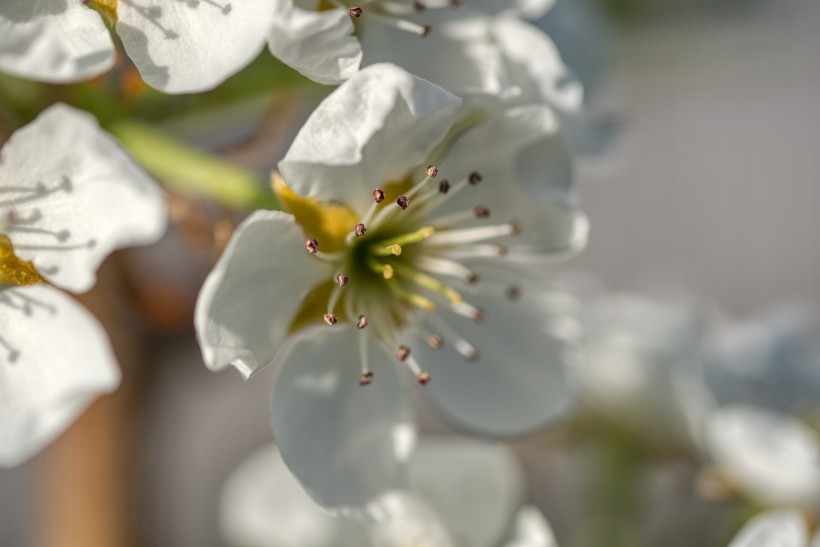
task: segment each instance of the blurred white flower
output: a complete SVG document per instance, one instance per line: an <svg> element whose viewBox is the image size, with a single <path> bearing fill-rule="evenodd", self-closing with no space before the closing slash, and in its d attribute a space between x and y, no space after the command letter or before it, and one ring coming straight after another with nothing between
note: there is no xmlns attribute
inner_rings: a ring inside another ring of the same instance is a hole
<svg viewBox="0 0 820 547"><path fill-rule="evenodd" d="M196 310L196 328L206 364L215 371L233 364L245 377L272 361L279 367L271 401L272 427L284 459L316 500L339 511L376 510L381 494L401 487L401 470L413 446L414 428L399 369L411 370L435 404L460 425L490 435L508 435L529 431L558 418L570 403L569 367L574 363L580 331L572 298L549 289L515 265L517 261L579 248L585 242L587 222L575 205L563 147L554 147L556 121L547 107L525 107L476 123L459 115L460 101L445 91L392 65L374 65L363 70L332 93L314 112L279 165L284 179L274 183L282 204L292 213L257 211L240 226L201 291ZM437 168L430 165L439 152L444 158Z"/></svg>
<svg viewBox="0 0 820 547"><path fill-rule="evenodd" d="M308 497L288 470L275 446L270 445L256 451L234 471L225 483L221 503L221 527L227 544L245 547L450 547L556 547L554 536L542 514L534 507L522 507L523 493L522 473L513 455L504 448L452 439L423 441L409 463L408 491L392 493L398 509L396 517L377 523L365 523L327 514Z"/></svg>
<svg viewBox="0 0 820 547"><path fill-rule="evenodd" d="M274 12L270 0L180 0L176 1L152 0L4 0L0 5L0 70L21 77L51 83L71 83L98 76L111 68L115 60L115 47L102 16L87 5L94 4L112 21L128 55L137 67L144 81L155 88L168 93L188 93L212 89L247 65L263 49Z"/></svg>
<svg viewBox="0 0 820 547"><path fill-rule="evenodd" d="M705 447L721 476L729 481L730 485L759 503L768 506L786 506L816 511L820 508L820 446L816 433L801 422L791 417L752 407L733 405L720 408L711 414L706 422Z"/></svg>
<svg viewBox="0 0 820 547"><path fill-rule="evenodd" d="M779 510L760 514L752 519L741 529L730 543L728 547L809 547L805 521L797 511ZM811 543L811 547L820 547L820 534L818 534Z"/></svg>
<svg viewBox="0 0 820 547"><path fill-rule="evenodd" d="M165 230L165 203L159 189L97 124L91 116L63 105L56 105L43 112L34 122L14 133L0 153L0 340L0 466L12 466L24 461L57 436L96 395L115 388L120 375L104 332L92 316L56 287L82 293L94 284L96 268L113 249L157 240Z"/></svg>

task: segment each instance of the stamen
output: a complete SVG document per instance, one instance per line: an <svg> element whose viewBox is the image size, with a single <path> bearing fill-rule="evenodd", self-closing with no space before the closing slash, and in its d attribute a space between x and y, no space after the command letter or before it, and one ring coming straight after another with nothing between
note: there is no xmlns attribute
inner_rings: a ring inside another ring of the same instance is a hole
<svg viewBox="0 0 820 547"><path fill-rule="evenodd" d="M405 195L401 195L397 198L396 202L399 207L403 210L406 209L409 205L409 198Z"/></svg>
<svg viewBox="0 0 820 547"><path fill-rule="evenodd" d="M392 266L388 264L384 264L377 261L373 259L368 259L367 264L370 270L376 273L379 273L383 275L384 279L388 280L393 278L394 274L394 271Z"/></svg>
<svg viewBox="0 0 820 547"><path fill-rule="evenodd" d="M446 297L453 306L457 305L463 302L463 297L456 291L432 276L417 271L410 267L403 264L395 264L394 269L402 276L422 287L426 288Z"/></svg>
<svg viewBox="0 0 820 547"><path fill-rule="evenodd" d="M422 370L414 356L408 354L406 360L402 360L415 375L420 385L427 385L430 381L430 374L426 371Z"/></svg>
<svg viewBox="0 0 820 547"><path fill-rule="evenodd" d="M444 321L436 316L432 315L428 317L430 322L435 324L436 328L443 333L446 338L453 341L453 346L456 351L469 361L477 361L479 358L479 353L477 349L463 338L452 328Z"/></svg>
<svg viewBox="0 0 820 547"><path fill-rule="evenodd" d="M475 283L478 279L478 275L467 267L458 262L439 257L427 256L423 256L418 261L419 268L430 273L461 279L469 283Z"/></svg>
<svg viewBox="0 0 820 547"><path fill-rule="evenodd" d="M430 25L422 25L398 18L390 14L387 15L379 13L374 10L369 10L368 14L373 17L378 19L385 23L398 29L425 37L430 33L431 29ZM398 15L405 14L398 12L392 12ZM390 9L384 9L385 12L390 13Z"/></svg>
<svg viewBox="0 0 820 547"><path fill-rule="evenodd" d="M438 173L438 169L436 165L431 165L427 167L426 172L428 178L431 179L436 177ZM419 3L417 2L417 4L421 4Z"/></svg>
<svg viewBox="0 0 820 547"><path fill-rule="evenodd" d="M435 310L435 303L429 299L419 294L408 291L402 288L397 284L394 283L389 285L389 287L396 297L418 308L428 312L431 312Z"/></svg>
<svg viewBox="0 0 820 547"><path fill-rule="evenodd" d="M479 184L483 179L483 178L480 173L476 172L472 172L468 177L468 180L469 184L474 186Z"/></svg>
<svg viewBox="0 0 820 547"><path fill-rule="evenodd" d="M486 313L484 309L472 305L466 302L460 302L456 304L455 303L452 309L458 314L471 319L475 322L481 324L486 320Z"/></svg>
<svg viewBox="0 0 820 547"><path fill-rule="evenodd" d="M367 333L364 331L360 331L359 336L359 347L360 359L361 373L359 377L359 385L364 386L369 385L373 379L373 374L369 367L369 359L367 339Z"/></svg>
<svg viewBox="0 0 820 547"><path fill-rule="evenodd" d="M521 224L515 221L505 224L490 226L485 226L445 231L440 231L429 238L428 244L433 245L458 245L462 244L475 243L509 235L516 235L520 233L521 229Z"/></svg>
<svg viewBox="0 0 820 547"><path fill-rule="evenodd" d="M368 371L366 372L362 372L359 377L359 386L366 386L371 384L374 376L372 371Z"/></svg>
<svg viewBox="0 0 820 547"><path fill-rule="evenodd" d="M382 241L380 245L373 248L371 252L378 256L387 256L392 255L399 256L401 253L401 247L421 242L433 235L436 230L430 226L425 226L414 231L404 234Z"/></svg>
<svg viewBox="0 0 820 547"><path fill-rule="evenodd" d="M366 233L366 229L365 224L361 223L359 223L354 226L354 235L357 237L361 237Z"/></svg>
<svg viewBox="0 0 820 547"><path fill-rule="evenodd" d="M508 248L502 245L482 244L464 245L454 248L445 250L442 254L448 258L459 259L474 258L497 257L505 256L508 252Z"/></svg>
<svg viewBox="0 0 820 547"><path fill-rule="evenodd" d="M348 277L341 273L337 273L335 276L335 280L337 284L341 287L343 287L347 284L349 280Z"/></svg>
<svg viewBox="0 0 820 547"><path fill-rule="evenodd" d="M443 345L443 339L439 334L434 334L429 336L427 340L429 346L433 349L441 349Z"/></svg>
<svg viewBox="0 0 820 547"><path fill-rule="evenodd" d="M401 345L396 349L395 354L396 358L403 363L410 355L410 349L403 345Z"/></svg>
<svg viewBox="0 0 820 547"><path fill-rule="evenodd" d="M453 225L472 219L482 219L490 217L490 211L486 206L480 205L471 210L457 212L435 219L433 222L435 226L440 228Z"/></svg>
<svg viewBox="0 0 820 547"><path fill-rule="evenodd" d="M338 320L336 316L332 313L328 313L323 316L324 321L327 325L332 326L336 324Z"/></svg>
<svg viewBox="0 0 820 547"><path fill-rule="evenodd" d="M518 300L521 295L521 286L514 284L510 284L507 288L505 292L506 297L511 300Z"/></svg>
<svg viewBox="0 0 820 547"><path fill-rule="evenodd" d="M449 191L451 186L448 180L445 179L440 182L439 187L439 192L442 194L447 194Z"/></svg>
<svg viewBox="0 0 820 547"><path fill-rule="evenodd" d="M485 206L477 206L474 210L474 214L476 218L486 218L490 216L490 210Z"/></svg>
<svg viewBox="0 0 820 547"><path fill-rule="evenodd" d="M392 255L396 256L400 256L402 252L402 247L397 244L390 244L390 245L374 247L370 252L376 256L388 256Z"/></svg>
<svg viewBox="0 0 820 547"><path fill-rule="evenodd" d="M362 14L363 12L362 8L361 8L357 6L350 6L349 5L348 10L349 15L355 18L359 18Z"/></svg>
<svg viewBox="0 0 820 547"><path fill-rule="evenodd" d="M318 240L314 239L307 239L305 242L305 247L308 253L312 254L316 254L319 248L319 244Z"/></svg>
<svg viewBox="0 0 820 547"><path fill-rule="evenodd" d="M374 202L378 204L379 203L380 203L385 199L385 195L383 190L379 188L375 188L373 192Z"/></svg>
<svg viewBox="0 0 820 547"><path fill-rule="evenodd" d="M358 329L362 329L366 328L368 324L368 320L366 316L364 315L360 315L357 320L357 321L356 325Z"/></svg>

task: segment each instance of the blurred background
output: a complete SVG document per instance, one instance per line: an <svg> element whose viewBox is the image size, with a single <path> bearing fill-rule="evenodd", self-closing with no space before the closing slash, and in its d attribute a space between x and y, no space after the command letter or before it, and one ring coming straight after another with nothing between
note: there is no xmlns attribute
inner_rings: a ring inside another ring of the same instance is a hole
<svg viewBox="0 0 820 547"><path fill-rule="evenodd" d="M820 92L820 4L814 0L560 0L555 12L540 24L553 35L586 86L594 120L589 152L576 167L582 206L593 222L589 248L564 264L550 264L544 275L590 274L611 291L640 291L660 285L686 291L738 321L787 302L820 309ZM190 321L197 290L241 213L184 191L195 173L169 172L173 227L160 245L115 254L101 269L99 286L80 299L105 323L125 374L119 391L96 402L81 420L38 457L17 469L0 471L0 544L6 546L176 546L209 547L223 545L218 520L220 488L228 474L253 449L271 441L267 406L272 374L267 370L246 383L234 372L209 373L202 363ZM530 496L550 520L562 547L604 545L601 531L610 531L608 545L724 546L750 512L749 505L703 493L701 468L686 451L623 451L585 440L590 428L574 421L513 444L526 466ZM102 80L66 91L39 85L40 97L69 95L76 105L93 104L96 95L115 87L136 118L150 119L187 146L207 150L263 179L286 149L300 123L327 90L311 85L266 56L218 90L198 97L165 102L140 86L127 66ZM32 85L4 77L0 82L0 140L28 115L21 98L33 92ZM448 429L420 405L425 432L440 434ZM125 141L141 128L111 122L112 131Z"/></svg>

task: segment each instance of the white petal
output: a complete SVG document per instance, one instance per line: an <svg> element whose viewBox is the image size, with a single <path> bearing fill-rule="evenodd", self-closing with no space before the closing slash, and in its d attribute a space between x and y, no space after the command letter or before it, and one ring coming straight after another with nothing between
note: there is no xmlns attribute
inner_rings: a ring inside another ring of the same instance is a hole
<svg viewBox="0 0 820 547"><path fill-rule="evenodd" d="M223 488L221 499L220 520L222 533L227 544L248 547L361 547L366 545L367 537L364 526L356 522L341 518L334 518L317 505L304 491L285 465L277 448L271 444L257 450L238 466L228 478Z"/></svg>
<svg viewBox="0 0 820 547"><path fill-rule="evenodd" d="M478 93L499 94L505 86L506 73L499 50L491 33L492 18L461 7L448 16L437 16L429 35L423 38L413 33L399 31L393 26L384 24L377 20L370 20L362 26L361 41L365 53L364 64L369 65L379 62L393 62L412 73L457 94ZM421 15L419 21L426 21L426 15Z"/></svg>
<svg viewBox="0 0 820 547"><path fill-rule="evenodd" d="M170 2L163 0L119 0L117 31L130 58L134 61L143 79L151 86L168 93L189 93L210 90L249 64L264 47L266 34L272 24L274 12L270 0L189 0Z"/></svg>
<svg viewBox="0 0 820 547"><path fill-rule="evenodd" d="M284 460L308 492L316 501L335 513L379 519L396 514L397 491L404 486L404 467L414 445L415 435L409 404L405 399L396 363L371 341L369 345L369 358L374 374L372 385L362 387L358 383L360 365L356 328L334 328L332 332L317 330L314 336L301 342L280 367L272 393L271 410L273 431Z"/></svg>
<svg viewBox="0 0 820 547"><path fill-rule="evenodd" d="M78 1L65 1L4 0L0 5L0 70L21 77L51 83L67 83L80 81L99 75L111 68L114 62L114 46L107 28L98 14Z"/></svg>
<svg viewBox="0 0 820 547"><path fill-rule="evenodd" d="M549 524L539 509L533 506L528 506L521 509L516 517L514 533L513 537L504 544L504 547L558 547L557 541Z"/></svg>
<svg viewBox="0 0 820 547"><path fill-rule="evenodd" d="M120 374L105 333L94 317L68 296L55 288L43 285L26 286L0 290L0 403L0 466L12 466L21 463L39 451L63 431L96 396L112 390L118 385Z"/></svg>
<svg viewBox="0 0 820 547"><path fill-rule="evenodd" d="M86 291L94 284L96 268L110 252L117 248L156 241L164 232L166 225L166 209L164 199L156 183L140 169L109 135L102 131L93 116L59 103L48 109L30 124L14 133L0 154L0 187L6 191L0 196L0 214L14 213L14 219L7 231L20 258L33 261L40 273L53 284L76 292Z"/></svg>
<svg viewBox="0 0 820 547"><path fill-rule="evenodd" d="M449 93L392 65L378 64L366 68L344 83L323 101L303 126L279 167L285 179L297 193L306 196L317 196L324 200L338 199L363 212L372 203L372 190L388 181L400 179L412 168L423 164L432 148L444 135L456 118L456 112L462 101Z"/></svg>
<svg viewBox="0 0 820 547"><path fill-rule="evenodd" d="M739 488L763 504L791 506L816 506L820 501L820 445L813 431L801 422L790 417L740 405L726 407L714 413L707 423L707 440L709 451L722 472Z"/></svg>
<svg viewBox="0 0 820 547"><path fill-rule="evenodd" d="M399 495L399 501L401 508L401 516L381 521L371 528L371 544L380 547L455 547L464 543L454 543L441 520L441 515L434 512L434 508L429 506L417 497L413 495Z"/></svg>
<svg viewBox="0 0 820 547"><path fill-rule="evenodd" d="M757 516L748 522L731 541L728 547L805 547L807 540L805 524L800 514L796 511L781 510L768 512Z"/></svg>
<svg viewBox="0 0 820 547"><path fill-rule="evenodd" d="M555 117L550 108L532 105L509 110L494 116L461 137L441 164L439 177L456 181L477 170L483 177L483 181L475 187L468 187L439 210L444 213L470 209L479 203L489 207L493 219L503 222L515 219L522 222L523 233L499 242L527 253L555 253L579 250L587 243L588 220L577 208L574 197L572 156L558 129Z"/></svg>
<svg viewBox="0 0 820 547"><path fill-rule="evenodd" d="M525 103L538 102L545 102L556 109L565 117L579 114L583 103L583 90L579 82L572 80L568 69L563 62L557 48L548 35L533 25L511 17L497 18L492 28L493 35L506 61L510 79L521 88L522 94L519 100Z"/></svg>
<svg viewBox="0 0 820 547"><path fill-rule="evenodd" d="M332 273L304 250L304 234L291 215L277 211L257 211L246 219L237 229L217 264L208 276L198 297L195 313L195 324L205 363L211 370L220 370L231 364L246 378L259 368L269 363L285 341L289 327L307 292L323 279L330 279Z"/></svg>
<svg viewBox="0 0 820 547"><path fill-rule="evenodd" d="M574 375L578 357L581 329L574 300L565 294L554 292L516 270L492 270L486 267L477 267L476 271L482 276L475 294L465 294L466 301L485 310L487 319L481 325L439 307L436 312L453 329L479 352L479 360L470 362L455 351L453 340L443 331L444 347L439 350L430 349L423 339L410 345L421 366L431 374L431 380L424 392L457 424L482 434L504 436L526 433L555 421L565 413L574 399ZM513 302L504 297L505 289L510 284L517 284L523 296ZM435 323L430 323L431 331L436 329Z"/></svg>
<svg viewBox="0 0 820 547"><path fill-rule="evenodd" d="M273 0L274 10L276 14L272 27L268 34L268 43L271 53L312 80L325 84L338 84L355 74L359 69L362 57L362 48L354 34L354 29L350 16L345 10L337 8L324 11L306 10L294 5L293 0Z"/></svg>
<svg viewBox="0 0 820 547"><path fill-rule="evenodd" d="M411 491L425 501L444 524L452 537L458 539L459 544L474 547L493 547L497 545L510 524L524 497L524 481L523 472L511 451L502 446L494 446L471 441L450 438L436 440L424 439L410 461L409 478Z"/></svg>

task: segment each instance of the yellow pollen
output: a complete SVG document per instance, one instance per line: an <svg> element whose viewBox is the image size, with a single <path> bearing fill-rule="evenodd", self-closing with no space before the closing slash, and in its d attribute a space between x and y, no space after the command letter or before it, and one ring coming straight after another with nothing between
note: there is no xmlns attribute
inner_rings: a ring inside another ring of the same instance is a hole
<svg viewBox="0 0 820 547"><path fill-rule="evenodd" d="M0 234L0 285L7 285L24 286L28 285L41 284L46 282L30 261L23 261L15 254L11 240L7 236Z"/></svg>

